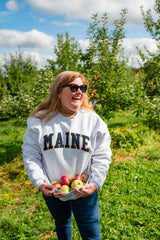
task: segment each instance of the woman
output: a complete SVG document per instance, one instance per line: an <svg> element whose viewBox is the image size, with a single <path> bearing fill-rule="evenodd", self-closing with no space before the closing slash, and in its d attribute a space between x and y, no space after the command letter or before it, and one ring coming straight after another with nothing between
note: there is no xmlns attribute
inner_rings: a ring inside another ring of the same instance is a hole
<svg viewBox="0 0 160 240"><path fill-rule="evenodd" d="M72 240L72 229L71 225L72 217L72 211L76 220L82 239L92 239L97 240L101 239L99 221L98 196L97 192L102 186L106 177L111 159L110 140L110 136L106 125L98 115L94 111L88 101L86 80L84 76L78 72L66 71L57 75L51 87L49 96L45 101L40 104L36 110L32 112L31 116L28 120L28 125L27 130L24 136L23 149L23 157L26 170L32 183L38 190L42 192L46 203L55 221L57 235L60 240ZM80 189L75 188L74 192L77 198L66 201L60 201L64 193L55 191L54 186L50 184L54 181L59 180L61 176L67 175L71 178L77 174L84 173L89 175L87 184Z"/></svg>

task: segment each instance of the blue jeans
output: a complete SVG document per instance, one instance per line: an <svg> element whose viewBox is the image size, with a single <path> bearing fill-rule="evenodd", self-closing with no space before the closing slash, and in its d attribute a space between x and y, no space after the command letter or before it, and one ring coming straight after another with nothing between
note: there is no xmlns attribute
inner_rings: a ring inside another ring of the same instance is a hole
<svg viewBox="0 0 160 240"><path fill-rule="evenodd" d="M91 195L86 197L78 198L80 199L66 201L62 201L57 198L47 197L43 195L44 198L50 212L55 220L56 229L57 235L59 240L71 240L72 238L72 228L71 224L72 220L72 211L73 213L82 238L84 240L100 240L101 238L100 232L99 215L99 211L98 196L97 192L96 192Z"/></svg>

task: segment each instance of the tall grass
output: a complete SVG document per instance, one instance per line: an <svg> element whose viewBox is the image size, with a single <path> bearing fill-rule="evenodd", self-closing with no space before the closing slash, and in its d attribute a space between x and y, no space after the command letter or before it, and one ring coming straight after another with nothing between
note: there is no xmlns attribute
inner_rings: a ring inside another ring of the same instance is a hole
<svg viewBox="0 0 160 240"><path fill-rule="evenodd" d="M160 213L160 199L159 195L160 191L159 181L160 171L160 166L159 162L160 156L160 136L158 131L150 129L145 125L145 119L135 118L131 112L118 112L115 117L107 122L112 138L112 152L113 150L112 162L105 182L102 188L99 192L99 203L102 240L117 240L121 239L126 240L156 240L160 239L160 223L159 219ZM27 240L57 239L54 222L43 200L41 193L36 190L31 184L25 171L22 159L21 145L23 135L27 126L19 126L13 121L1 122L0 135L0 229L0 240ZM81 240L80 236L74 218L73 219L73 240Z"/></svg>

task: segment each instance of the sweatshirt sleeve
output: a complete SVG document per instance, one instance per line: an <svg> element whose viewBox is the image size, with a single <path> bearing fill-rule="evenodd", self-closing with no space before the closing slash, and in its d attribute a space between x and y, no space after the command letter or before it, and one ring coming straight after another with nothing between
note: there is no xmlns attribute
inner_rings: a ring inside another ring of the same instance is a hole
<svg viewBox="0 0 160 240"><path fill-rule="evenodd" d="M39 143L40 133L41 126L40 121L39 119L31 118L29 118L27 122L27 130L23 137L23 143L22 147L23 155L23 159L25 167L25 168L32 183L38 190L39 188L39 186L44 182L50 183L43 169L42 160L42 155Z"/></svg>
<svg viewBox="0 0 160 240"><path fill-rule="evenodd" d="M93 183L96 185L98 191L101 188L106 178L106 175L109 169L109 166L111 162L111 156L112 154L110 146L111 140L111 138L106 124L102 121L98 127L96 127L95 142L95 147L92 156L91 170L90 175L88 181L88 183L92 182Z"/></svg>

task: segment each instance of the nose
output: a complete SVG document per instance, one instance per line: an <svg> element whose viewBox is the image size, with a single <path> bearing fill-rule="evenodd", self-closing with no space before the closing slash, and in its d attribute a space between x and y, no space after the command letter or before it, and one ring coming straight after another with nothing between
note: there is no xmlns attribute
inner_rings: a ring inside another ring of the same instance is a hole
<svg viewBox="0 0 160 240"><path fill-rule="evenodd" d="M80 93L83 94L83 93L79 87L78 90L77 89L76 93Z"/></svg>

